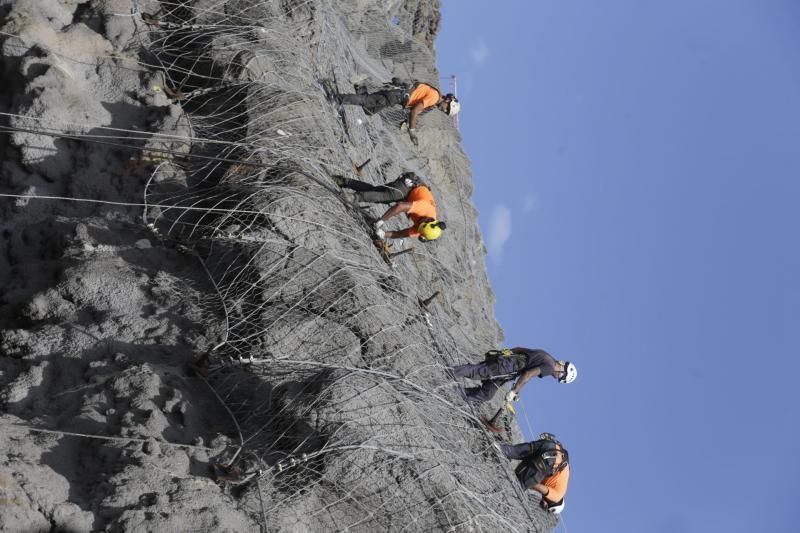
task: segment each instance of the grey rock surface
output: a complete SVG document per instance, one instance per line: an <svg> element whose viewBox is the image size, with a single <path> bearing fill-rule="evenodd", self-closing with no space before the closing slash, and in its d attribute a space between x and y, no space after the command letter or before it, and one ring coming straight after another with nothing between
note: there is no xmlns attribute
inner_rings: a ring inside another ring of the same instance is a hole
<svg viewBox="0 0 800 533"><path fill-rule="evenodd" d="M339 107L325 98L323 80L348 93L357 82L374 88L396 76L439 83L432 43L439 25L438 0L377 1L287 0L0 0L1 51L0 121L2 253L0 259L0 529L4 531L518 531L547 531L556 524L516 482L511 465L499 456L477 418L500 404L475 408L462 402L446 367L475 359L500 342L471 193L470 164L452 120L435 110L421 117L419 149L398 128L403 113L391 109L369 117L359 108ZM369 224L385 207L351 205L332 176L355 177L353 165L369 160L362 179L379 184L411 169L431 184L448 231L436 243L405 242L392 250L412 249L387 263L373 243ZM506 418L503 439L521 439L515 421ZM426 314L418 303L438 291Z"/></svg>

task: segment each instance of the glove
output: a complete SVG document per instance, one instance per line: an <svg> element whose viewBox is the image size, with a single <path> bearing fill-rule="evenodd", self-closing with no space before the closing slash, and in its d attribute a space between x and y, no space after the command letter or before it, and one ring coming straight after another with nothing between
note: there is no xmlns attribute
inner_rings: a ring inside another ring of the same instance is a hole
<svg viewBox="0 0 800 533"><path fill-rule="evenodd" d="M519 395L515 392L512 390L507 393L505 397L505 401L506 403L510 403L515 402L519 400Z"/></svg>
<svg viewBox="0 0 800 533"><path fill-rule="evenodd" d="M416 134L416 128L409 128L408 131L409 136L412 142L415 146L418 146L418 138Z"/></svg>
<svg viewBox="0 0 800 533"><path fill-rule="evenodd" d="M385 224L384 220L380 219L378 219L373 225L373 227L375 231L376 236L380 239L384 239L385 235L385 231L382 228Z"/></svg>

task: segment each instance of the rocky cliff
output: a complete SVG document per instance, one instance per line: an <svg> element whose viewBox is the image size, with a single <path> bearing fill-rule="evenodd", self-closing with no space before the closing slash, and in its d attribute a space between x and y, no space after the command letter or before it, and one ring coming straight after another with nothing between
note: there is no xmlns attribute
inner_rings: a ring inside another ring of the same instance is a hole
<svg viewBox="0 0 800 533"><path fill-rule="evenodd" d="M517 484L510 464L500 457L476 417L483 413L460 400L446 367L474 359L501 339L484 267L484 250L472 205L470 167L452 120L437 111L422 116L418 149L397 129L403 115L393 110L370 116L357 107L340 108L325 98L323 80L348 93L355 83L375 87L395 76L439 82L432 43L440 22L438 0L0 0L3 85L0 89L2 252L0 256L0 531L547 531L555 524ZM351 205L336 185L333 176L356 177L355 167L368 159L361 180L382 184L408 169L421 174L432 187L449 230L437 243L403 242L383 254L373 244L368 221L383 209ZM521 438L513 422L506 419L506 439ZM440 294L423 308L419 301Z"/></svg>

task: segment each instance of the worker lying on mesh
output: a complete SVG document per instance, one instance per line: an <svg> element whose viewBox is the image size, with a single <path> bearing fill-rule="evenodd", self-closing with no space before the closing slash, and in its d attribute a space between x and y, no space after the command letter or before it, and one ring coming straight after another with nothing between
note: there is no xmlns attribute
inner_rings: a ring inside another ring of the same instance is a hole
<svg viewBox="0 0 800 533"><path fill-rule="evenodd" d="M498 448L507 458L520 461L515 470L516 475L525 489L537 491L542 495L541 502L542 507L558 515L564 508L564 498L567 490L570 473L569 462L569 453L557 439L551 433L542 433L538 440L515 445L505 444L497 444Z"/></svg>
<svg viewBox="0 0 800 533"><path fill-rule="evenodd" d="M379 239L392 238L418 237L420 241L426 242L438 239L446 228L446 224L437 219L437 210L434 198L429 187L423 183L413 172L406 172L394 181L381 185L376 186L360 181L339 176L333 177L341 187L355 191L354 199L358 202L389 203L396 203L383 214L374 224L375 233ZM392 231L383 230L386 221L404 212L412 221L412 226L404 230Z"/></svg>
<svg viewBox="0 0 800 533"><path fill-rule="evenodd" d="M474 364L467 364L449 368L455 377L462 377L482 381L481 386L464 389L464 396L471 402L484 402L490 400L501 386L507 382L516 379L516 383L506 395L505 402L519 401L519 392L526 383L534 377L552 376L561 383L571 383L577 377L577 370L574 364L568 361L558 361L545 350L517 347L512 349L492 350L486 353L484 361Z"/></svg>
<svg viewBox="0 0 800 533"><path fill-rule="evenodd" d="M367 113L371 114L394 105L399 105L410 110L407 124L409 136L414 144L419 145L416 131L417 118L423 111L435 107L450 116L454 116L460 111L460 103L453 93L449 93L442 96L439 90L431 85L425 83L406 81L394 77L390 87L369 94L363 86L357 87L356 94L339 94L337 99L340 104L362 106Z"/></svg>

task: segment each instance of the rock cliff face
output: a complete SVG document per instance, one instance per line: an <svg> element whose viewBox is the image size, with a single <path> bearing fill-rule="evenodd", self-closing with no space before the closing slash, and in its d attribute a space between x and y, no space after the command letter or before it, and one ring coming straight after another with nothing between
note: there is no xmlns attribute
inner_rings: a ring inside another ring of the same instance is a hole
<svg viewBox="0 0 800 533"><path fill-rule="evenodd" d="M310 0L0 0L3 81L0 91L2 250L0 257L0 531L420 531L547 531L555 524L516 483L510 464L499 456L475 417L481 413L460 400L445 367L474 359L501 339L483 263L484 251L472 205L469 163L451 119L435 111L421 117L419 150L397 129L402 116L394 110L368 117L360 108L338 108L325 98L323 79L347 93L355 82L375 87L394 76L439 82L432 49L439 22L438 1ZM362 180L382 184L406 170L417 171L431 185L448 228L441 240L428 244L407 241L390 251L411 250L386 261L371 240L368 221L384 208L351 206L331 177L355 177L354 165L368 160ZM520 438L512 420L504 438ZM418 302L439 291L425 312Z"/></svg>

